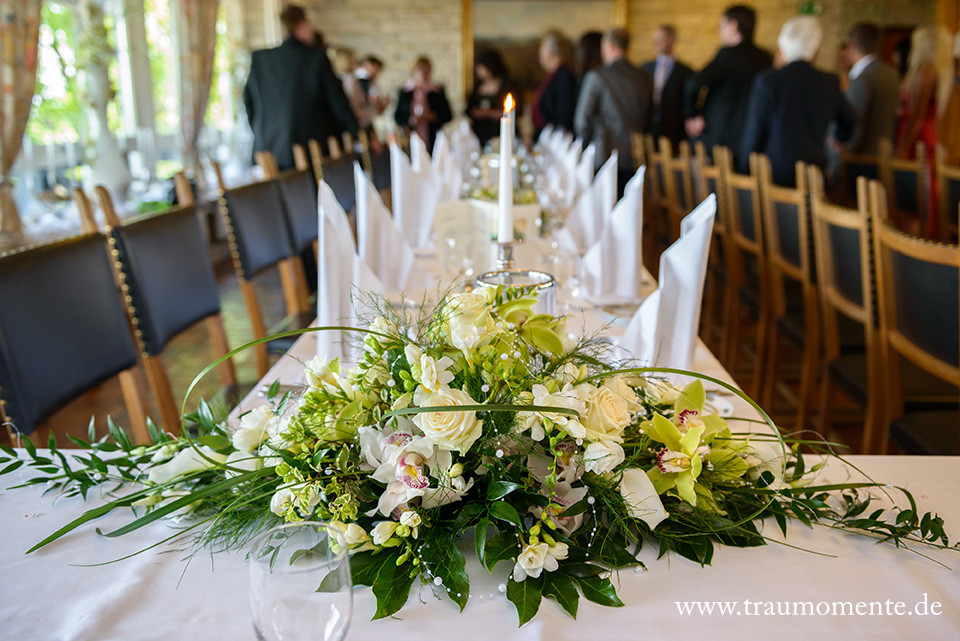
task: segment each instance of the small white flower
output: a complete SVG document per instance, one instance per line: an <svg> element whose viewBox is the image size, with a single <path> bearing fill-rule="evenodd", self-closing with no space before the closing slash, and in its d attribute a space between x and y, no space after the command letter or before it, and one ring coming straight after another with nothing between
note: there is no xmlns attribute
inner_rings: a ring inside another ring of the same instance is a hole
<svg viewBox="0 0 960 641"><path fill-rule="evenodd" d="M228 456L219 453L207 446L198 447L199 453L191 446L179 452L169 461L151 469L148 474L148 480L153 483L160 484L166 483L180 476L214 467L225 462Z"/></svg>
<svg viewBox="0 0 960 641"><path fill-rule="evenodd" d="M268 405L262 405L255 408L241 418L239 429L232 434L231 439L234 447L240 452L252 452L257 449L262 441L267 437L270 430L276 431L276 425L280 421Z"/></svg>
<svg viewBox="0 0 960 641"><path fill-rule="evenodd" d="M625 453L622 447L617 443L613 441L606 440L590 443L585 450L583 458L585 470L599 474L603 474L611 471L624 461L625 457Z"/></svg>
<svg viewBox="0 0 960 641"><path fill-rule="evenodd" d="M278 490L271 499L270 510L275 514L279 516L285 516L293 509L295 498L293 491L289 488L284 487Z"/></svg>

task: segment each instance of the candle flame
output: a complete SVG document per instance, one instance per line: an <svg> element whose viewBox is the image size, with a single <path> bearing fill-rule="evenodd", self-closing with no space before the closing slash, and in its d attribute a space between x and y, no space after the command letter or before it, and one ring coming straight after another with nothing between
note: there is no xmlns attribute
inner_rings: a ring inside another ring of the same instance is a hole
<svg viewBox="0 0 960 641"><path fill-rule="evenodd" d="M515 105L515 101L511 93L508 93L505 100L504 105L504 111L505 115L510 113L514 109Z"/></svg>

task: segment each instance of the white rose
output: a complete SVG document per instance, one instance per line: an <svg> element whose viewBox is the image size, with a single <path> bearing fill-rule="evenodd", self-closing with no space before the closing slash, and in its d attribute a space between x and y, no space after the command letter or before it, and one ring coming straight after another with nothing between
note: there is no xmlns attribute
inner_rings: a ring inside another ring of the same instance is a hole
<svg viewBox="0 0 960 641"><path fill-rule="evenodd" d="M268 405L260 405L243 416L240 421L239 429L233 433L231 439L234 447L240 452L253 452L271 431L275 432L277 427L273 424L279 423L279 419Z"/></svg>
<svg viewBox="0 0 960 641"><path fill-rule="evenodd" d="M475 411L430 412L417 414L413 421L426 437L442 449L458 451L462 454L466 453L482 433L482 421L477 421ZM477 403L465 391L454 389L440 391L427 397L421 405L447 407Z"/></svg>
<svg viewBox="0 0 960 641"><path fill-rule="evenodd" d="M619 395L612 392L609 388L604 387L597 390L587 402L587 414L583 424L586 431L585 439L594 441L605 440L622 441L621 431L629 424L631 417L626 401Z"/></svg>
<svg viewBox="0 0 960 641"><path fill-rule="evenodd" d="M420 362L420 382L423 387L431 392L436 392L450 383L454 377L453 373L446 370L453 364L453 360L448 357L443 357L438 361L427 355L421 355Z"/></svg>
<svg viewBox="0 0 960 641"><path fill-rule="evenodd" d="M643 521L652 529L669 516L665 510L660 498L646 473L638 469L628 469L623 472L620 487L621 493L625 501L630 516Z"/></svg>
<svg viewBox="0 0 960 641"><path fill-rule="evenodd" d="M753 468L749 472L750 478L756 480L763 472L768 471L773 475L773 480L768 487L772 490L778 490L784 487L783 475L784 469L783 450L779 442L759 440L748 443L753 450L753 455L747 458L747 463Z"/></svg>
<svg viewBox="0 0 960 641"><path fill-rule="evenodd" d="M200 446L199 452L190 446L176 454L170 461L152 468L148 474L148 480L153 483L160 484L166 483L180 476L215 467L219 464L223 464L227 460L227 456L219 453L207 446Z"/></svg>
<svg viewBox="0 0 960 641"><path fill-rule="evenodd" d="M586 471L602 474L612 471L618 465L624 461L625 455L623 448L616 442L607 440L590 443L585 450L583 459Z"/></svg>
<svg viewBox="0 0 960 641"><path fill-rule="evenodd" d="M400 524L394 521L383 521L376 525L371 532L373 543L379 546L382 545L393 536L393 535Z"/></svg>
<svg viewBox="0 0 960 641"><path fill-rule="evenodd" d="M447 304L447 308L449 315L448 319L453 319L470 324L475 323L486 310L486 300L484 296L475 292L467 292L450 296Z"/></svg>
<svg viewBox="0 0 960 641"><path fill-rule="evenodd" d="M463 352L468 353L474 351L481 343L486 334L485 329L467 323L450 321L450 340L452 345Z"/></svg>
<svg viewBox="0 0 960 641"><path fill-rule="evenodd" d="M626 375L618 375L608 379L603 386L611 390L610 391L619 396L626 402L628 411L634 413L640 410L641 406L639 399L634 389L628 384Z"/></svg>

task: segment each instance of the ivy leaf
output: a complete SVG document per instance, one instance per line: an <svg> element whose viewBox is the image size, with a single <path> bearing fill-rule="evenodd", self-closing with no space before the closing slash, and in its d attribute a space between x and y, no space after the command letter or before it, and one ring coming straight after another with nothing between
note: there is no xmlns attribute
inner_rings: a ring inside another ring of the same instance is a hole
<svg viewBox="0 0 960 641"><path fill-rule="evenodd" d="M469 598L469 579L465 569L465 558L459 549L453 536L432 538L430 544L420 548L421 558L436 576L440 577L447 595L463 610ZM482 529L485 537L486 528Z"/></svg>
<svg viewBox="0 0 960 641"><path fill-rule="evenodd" d="M498 501L489 505L489 514L494 517L503 521L509 522L522 529L523 525L519 514L515 508L509 503Z"/></svg>
<svg viewBox="0 0 960 641"><path fill-rule="evenodd" d="M602 605L610 607L622 607L624 604L619 598L613 585L608 578L592 577L575 577L575 581L579 584L584 597L593 602Z"/></svg>
<svg viewBox="0 0 960 641"><path fill-rule="evenodd" d="M487 493L487 501L496 501L511 493L520 486L516 483L505 481L495 481L488 486Z"/></svg>
<svg viewBox="0 0 960 641"><path fill-rule="evenodd" d="M571 576L558 572L545 573L545 578L543 590L543 595L554 599L567 612L575 619L577 615L579 600L579 594L576 581Z"/></svg>
<svg viewBox="0 0 960 641"><path fill-rule="evenodd" d="M528 577L524 580L519 582L511 580L507 582L506 596L515 606L518 612L519 626L523 625L531 619L538 612L542 597L543 583L544 579L542 575L537 578Z"/></svg>
<svg viewBox="0 0 960 641"><path fill-rule="evenodd" d="M503 531L499 531L492 537L486 541L484 564L488 570L492 572L494 567L499 561L514 560L518 552L518 544L516 536L509 532Z"/></svg>

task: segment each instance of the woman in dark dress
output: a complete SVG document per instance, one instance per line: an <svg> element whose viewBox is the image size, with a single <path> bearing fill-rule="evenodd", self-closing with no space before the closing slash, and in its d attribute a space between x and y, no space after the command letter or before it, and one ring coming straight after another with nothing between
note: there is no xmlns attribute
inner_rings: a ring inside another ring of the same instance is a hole
<svg viewBox="0 0 960 641"><path fill-rule="evenodd" d="M513 98L517 102L516 113L521 114L520 94L510 81L504 64L500 54L493 50L480 52L475 61L475 76L474 89L467 103L467 114L471 121L473 130L483 148L491 139L499 136L499 121L503 114L504 101L508 93L513 94Z"/></svg>
<svg viewBox="0 0 960 641"><path fill-rule="evenodd" d="M412 133L417 133L426 144L428 149L432 150L437 132L443 125L452 119L450 107L443 87L431 81L432 65L429 59L421 56L415 62L410 79L400 90L395 113L395 120L399 126L409 126Z"/></svg>

